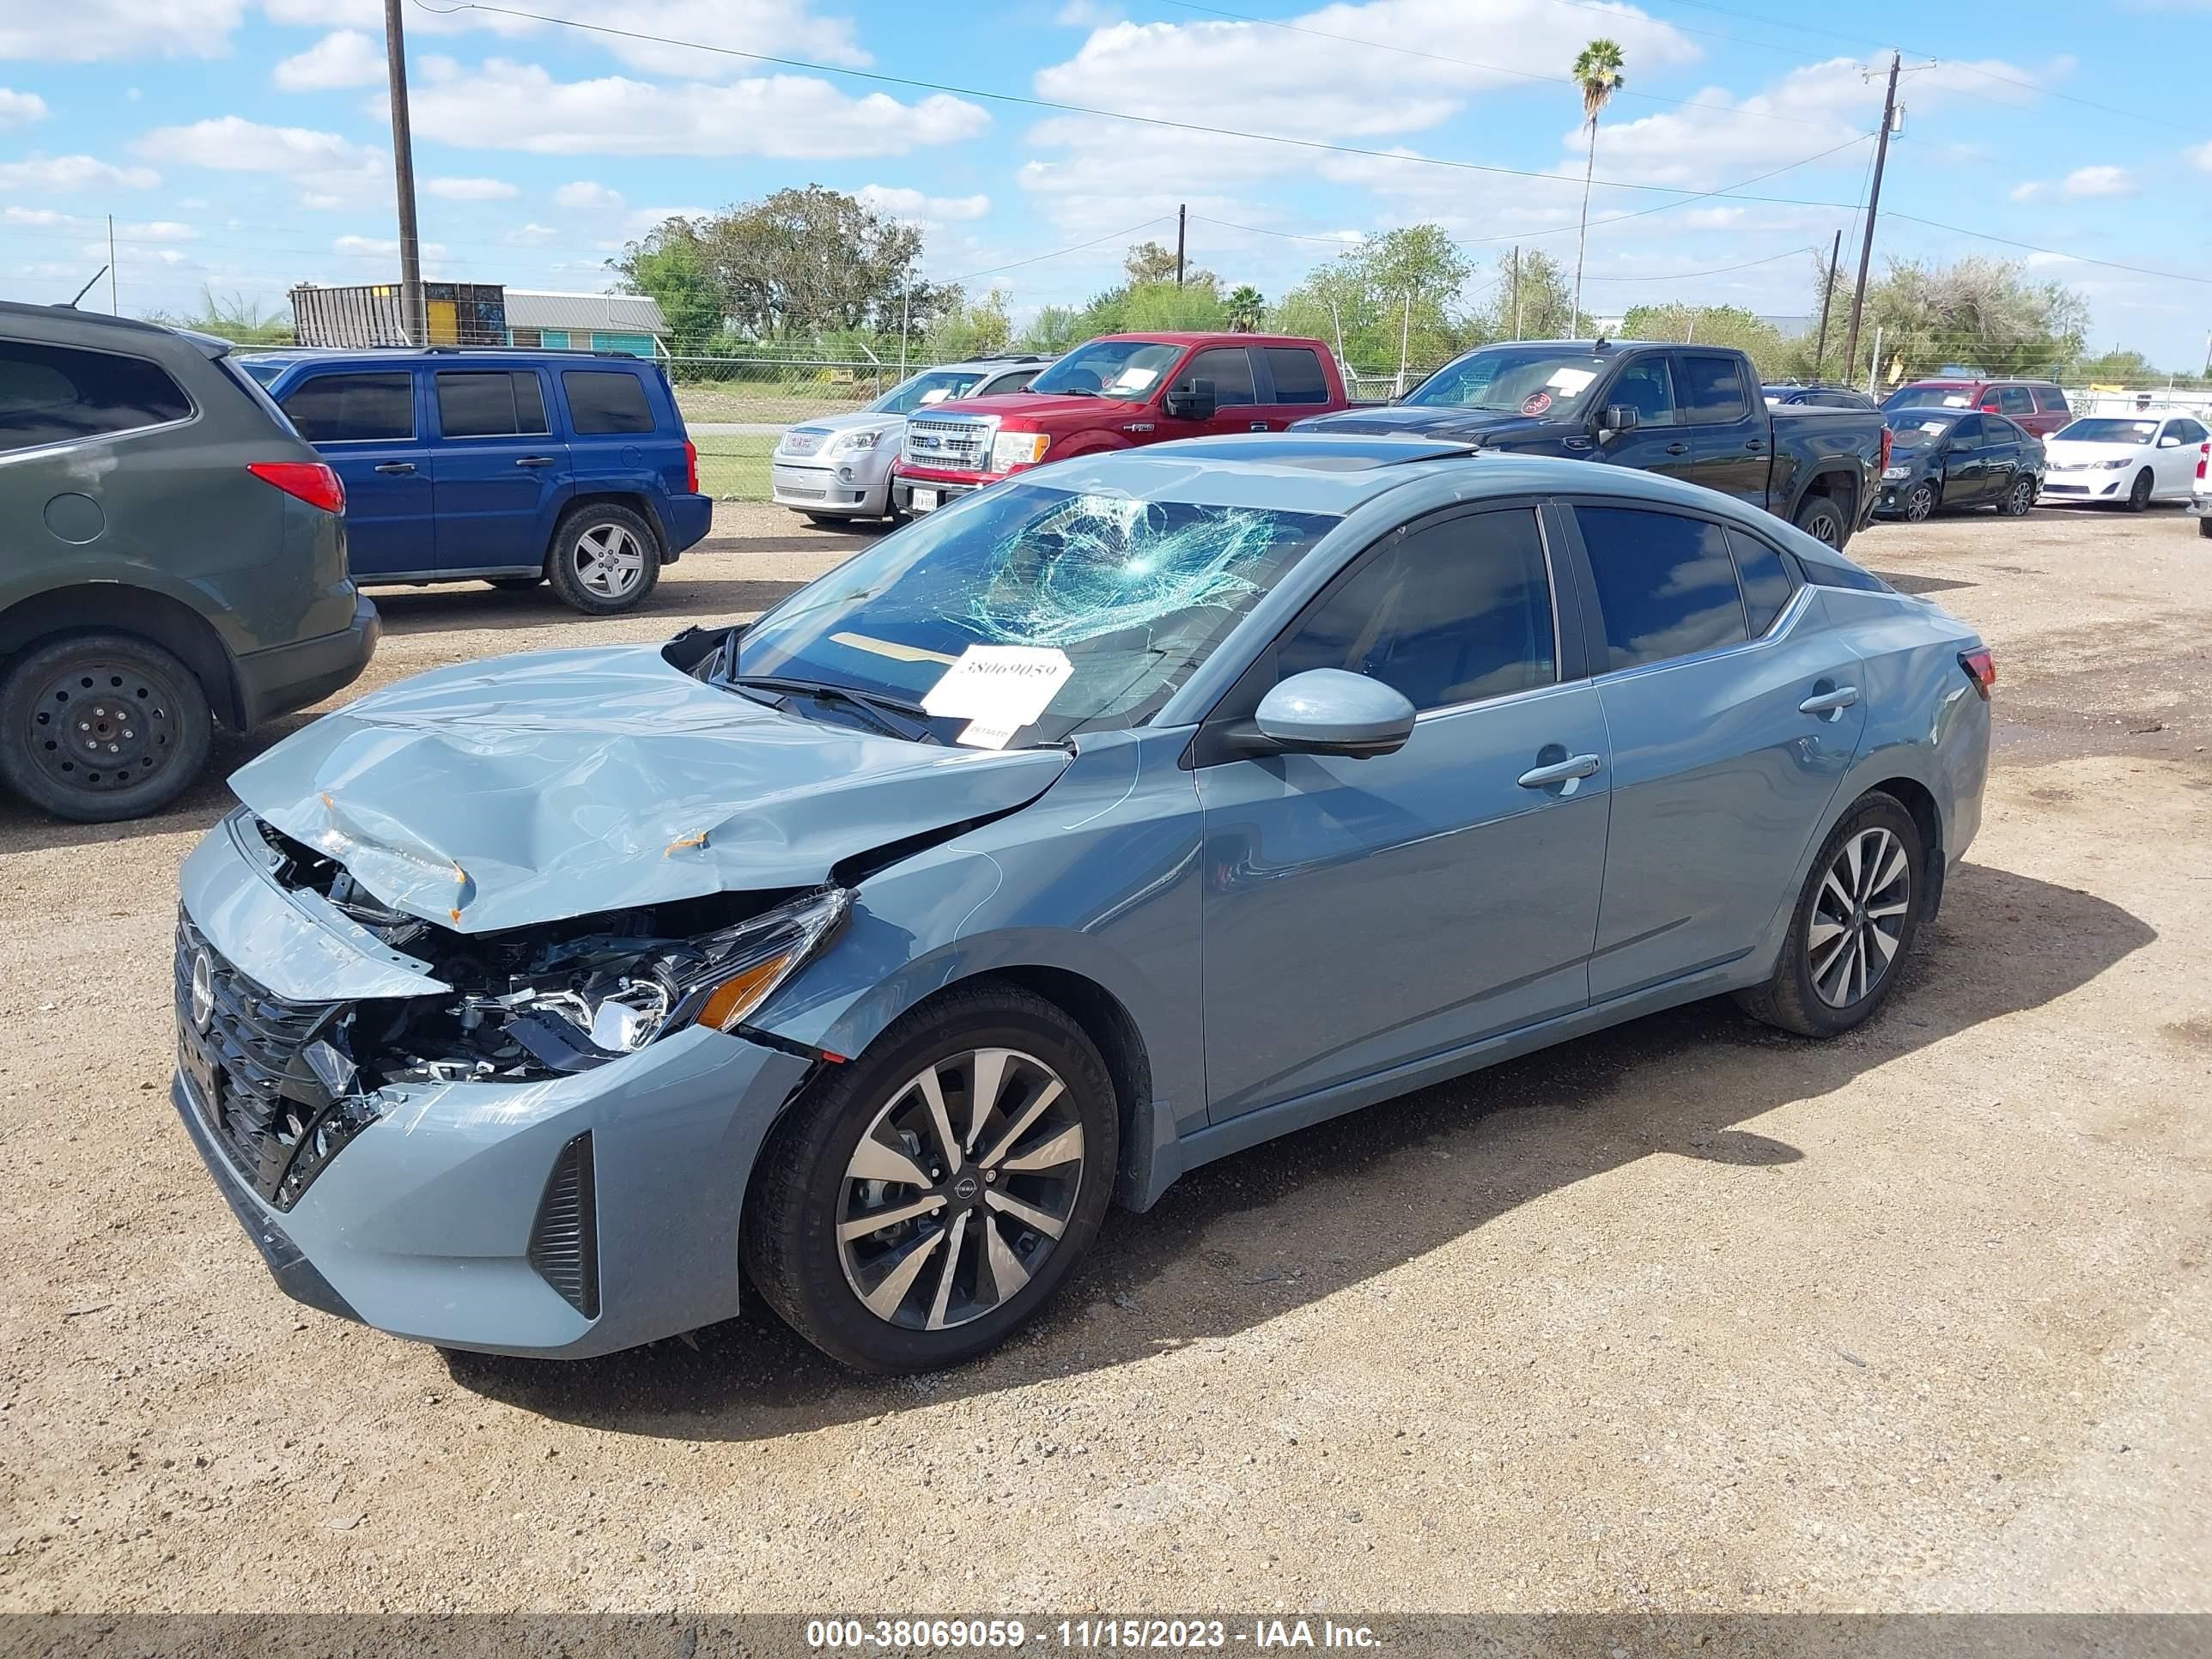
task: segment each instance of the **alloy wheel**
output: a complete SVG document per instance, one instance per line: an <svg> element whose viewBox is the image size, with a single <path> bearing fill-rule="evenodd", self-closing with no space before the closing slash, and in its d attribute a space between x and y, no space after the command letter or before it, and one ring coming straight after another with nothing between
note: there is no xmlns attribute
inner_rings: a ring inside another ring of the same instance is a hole
<svg viewBox="0 0 2212 1659"><path fill-rule="evenodd" d="M1898 954L1911 903L1911 863L1901 841L1891 830L1876 826L1851 836L1840 848L1823 879L1808 922L1805 943L1813 987L1824 1003L1832 1008L1846 1008L1863 1000L1881 983Z"/></svg>
<svg viewBox="0 0 2212 1659"><path fill-rule="evenodd" d="M1906 498L1904 515L1909 522L1922 522L1930 516L1935 506L1934 492L1930 486L1923 483L1914 487Z"/></svg>
<svg viewBox="0 0 2212 1659"><path fill-rule="evenodd" d="M30 708L26 749L35 765L58 785L72 793L105 793L140 786L162 770L180 741L178 690L142 666L127 661L93 658L71 662L41 684Z"/></svg>
<svg viewBox="0 0 2212 1659"><path fill-rule="evenodd" d="M2033 505L2035 487L2033 479L2021 477L2013 484L2008 500L2009 516L2026 516Z"/></svg>
<svg viewBox="0 0 2212 1659"><path fill-rule="evenodd" d="M638 538L623 524L602 523L583 531L573 547L577 574L582 585L593 594L610 599L624 598L643 580L646 552Z"/></svg>
<svg viewBox="0 0 2212 1659"><path fill-rule="evenodd" d="M1024 1288L1059 1243L1073 1217L1085 1173L1085 1136L1076 1103L1060 1076L1040 1059L1018 1050L994 1048L957 1053L927 1066L895 1092L863 1133L840 1183L836 1244L848 1285L877 1318L908 1329L942 1330L967 1323L1001 1307Z"/></svg>

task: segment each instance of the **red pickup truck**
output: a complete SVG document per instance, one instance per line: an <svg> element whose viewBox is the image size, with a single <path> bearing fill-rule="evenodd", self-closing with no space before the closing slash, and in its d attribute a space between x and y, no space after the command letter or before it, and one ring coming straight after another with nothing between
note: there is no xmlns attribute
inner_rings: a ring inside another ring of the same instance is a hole
<svg viewBox="0 0 2212 1659"><path fill-rule="evenodd" d="M921 514L1019 470L1053 459L1195 436L1285 429L1297 421L1349 407L1337 363L1321 341L1254 334L1160 332L1099 337L1079 346L1039 374L1025 392L937 404L908 416L890 490L896 511Z"/></svg>

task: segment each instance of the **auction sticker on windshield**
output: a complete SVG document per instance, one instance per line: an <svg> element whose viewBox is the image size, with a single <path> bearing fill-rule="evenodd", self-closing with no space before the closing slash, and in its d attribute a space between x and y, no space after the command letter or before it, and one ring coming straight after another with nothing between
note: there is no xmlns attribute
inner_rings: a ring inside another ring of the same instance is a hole
<svg viewBox="0 0 2212 1659"><path fill-rule="evenodd" d="M970 645L921 700L923 709L933 716L968 720L957 740L970 746L1004 749L1016 732L1041 717L1060 686L1073 675L1073 665L1066 653L1056 647Z"/></svg>
<svg viewBox="0 0 2212 1659"><path fill-rule="evenodd" d="M1571 398L1577 396L1597 377L1595 371L1564 366L1555 370L1545 384Z"/></svg>

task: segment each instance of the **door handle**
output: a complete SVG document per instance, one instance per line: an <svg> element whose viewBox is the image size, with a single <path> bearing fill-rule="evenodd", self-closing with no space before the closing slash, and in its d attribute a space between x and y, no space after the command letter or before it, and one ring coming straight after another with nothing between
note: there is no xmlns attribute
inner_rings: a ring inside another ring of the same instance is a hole
<svg viewBox="0 0 2212 1659"><path fill-rule="evenodd" d="M1822 691L1817 691L1799 703L1800 711L1808 714L1823 715L1839 712L1856 704L1860 696L1856 686L1845 685Z"/></svg>
<svg viewBox="0 0 2212 1659"><path fill-rule="evenodd" d="M1593 754L1583 754L1553 763L1540 765L1521 775L1517 781L1519 786L1527 788L1540 788L1595 775L1601 769L1601 757Z"/></svg>
<svg viewBox="0 0 2212 1659"><path fill-rule="evenodd" d="M539 468L555 465L557 458L544 455L531 455L519 458L515 462L516 466L528 468Z"/></svg>
<svg viewBox="0 0 2212 1659"><path fill-rule="evenodd" d="M1687 453L1689 447L1686 443L1676 441L1667 446L1665 453L1670 455L1680 455Z"/></svg>
<svg viewBox="0 0 2212 1659"><path fill-rule="evenodd" d="M373 470L380 474L414 474L417 470L415 464L405 462L391 462L377 465Z"/></svg>
<svg viewBox="0 0 2212 1659"><path fill-rule="evenodd" d="M1758 438L1746 440L1745 447L1747 451L1757 452L1764 448L1764 441Z"/></svg>
<svg viewBox="0 0 2212 1659"><path fill-rule="evenodd" d="M1271 429L1268 422L1262 420L1250 422L1249 429L1255 432L1264 432Z"/></svg>

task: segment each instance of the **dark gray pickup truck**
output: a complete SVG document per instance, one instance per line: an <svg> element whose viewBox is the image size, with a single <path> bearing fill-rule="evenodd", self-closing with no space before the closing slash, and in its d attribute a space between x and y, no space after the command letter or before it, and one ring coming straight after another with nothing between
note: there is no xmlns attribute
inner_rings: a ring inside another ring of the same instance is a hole
<svg viewBox="0 0 2212 1659"><path fill-rule="evenodd" d="M1674 476L1761 507L1838 549L1869 515L1885 456L1887 433L1878 411L1840 409L1768 409L1759 378L1744 353L1718 347L1599 340L1595 342L1523 342L1478 348L1444 365L1396 404L1351 410L1300 422L1299 428L1361 434L1396 433L1477 442L1483 449L1576 457Z"/></svg>

